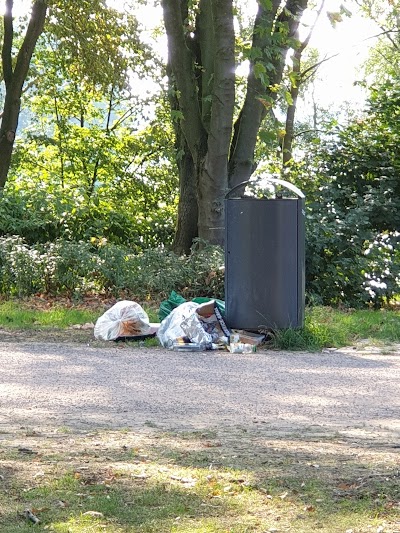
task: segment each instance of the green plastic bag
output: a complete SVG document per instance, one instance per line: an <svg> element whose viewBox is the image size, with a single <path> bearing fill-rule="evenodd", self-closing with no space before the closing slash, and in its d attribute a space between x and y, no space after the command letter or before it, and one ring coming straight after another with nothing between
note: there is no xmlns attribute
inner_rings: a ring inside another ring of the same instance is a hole
<svg viewBox="0 0 400 533"><path fill-rule="evenodd" d="M160 322L170 314L173 309L186 302L186 299L174 291L171 291L169 298L161 303L158 313L159 318Z"/></svg>
<svg viewBox="0 0 400 533"><path fill-rule="evenodd" d="M169 298L161 303L158 313L159 318L160 322L170 314L173 309L186 302L186 299L179 294L174 291L171 291ZM225 315L225 302L221 300L205 297L197 297L191 300L194 302L200 304L215 300L217 308L218 308L223 318Z"/></svg>

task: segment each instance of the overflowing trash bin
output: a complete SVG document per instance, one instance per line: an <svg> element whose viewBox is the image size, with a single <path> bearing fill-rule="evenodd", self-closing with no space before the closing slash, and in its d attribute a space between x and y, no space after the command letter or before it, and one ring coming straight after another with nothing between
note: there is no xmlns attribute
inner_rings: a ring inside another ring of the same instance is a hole
<svg viewBox="0 0 400 533"><path fill-rule="evenodd" d="M266 329L278 329L304 327L305 277L305 197L302 191L289 182L273 178L263 178L267 193L260 197L260 189L257 195L245 192L256 183L252 181L243 182L229 191L225 199L225 319L228 328L239 328L250 331L262 331Z"/></svg>

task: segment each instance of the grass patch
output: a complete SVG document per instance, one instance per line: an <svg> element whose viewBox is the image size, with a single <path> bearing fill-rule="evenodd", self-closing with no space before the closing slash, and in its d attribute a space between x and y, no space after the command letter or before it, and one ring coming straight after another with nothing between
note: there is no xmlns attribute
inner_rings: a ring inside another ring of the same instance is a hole
<svg viewBox="0 0 400 533"><path fill-rule="evenodd" d="M11 300L0 303L0 327L4 327L8 329L32 329L40 327L65 328L77 324L82 324L95 321L99 315L99 310L73 308L53 307L46 309L39 309L30 307L29 303L20 302L20 301Z"/></svg>
<svg viewBox="0 0 400 533"><path fill-rule="evenodd" d="M352 345L362 340L372 344L400 343L400 311L387 309L377 310L354 310L346 311L325 307L313 307L306 310L305 327L301 329L288 329L276 331L270 344L275 348L290 350L300 350L315 351L327 347L333 347L337 348Z"/></svg>
<svg viewBox="0 0 400 533"><path fill-rule="evenodd" d="M0 302L0 326L9 329L20 329L18 330L41 328L66 328L76 324L94 323L112 304L105 305L99 300L98 305L92 305L85 308L81 305L72 305L64 306L56 302L51 305L39 305L36 301L9 300ZM150 322L158 322L157 311L154 307L149 307L145 309L149 317Z"/></svg>
<svg viewBox="0 0 400 533"><path fill-rule="evenodd" d="M356 443L333 437L328 440L307 439L306 435L261 438L254 433L220 434L170 434L154 429L141 434L131 430L73 434L61 438L57 435L8 435L0 445L0 521L2 533L31 533L32 528L60 533L158 533L162 532L191 533L257 533L287 531L305 533L316 529L322 533L337 533L352 530L358 533L374 531L396 531L399 507L398 468L395 450L374 448L368 443ZM37 453L32 460L16 455L17 444L22 440ZM27 508L41 520L41 525L33 526L23 515Z"/></svg>
<svg viewBox="0 0 400 533"><path fill-rule="evenodd" d="M400 342L400 311L392 309L372 310L341 310L328 307L312 307L306 309L305 327L301 329L294 329L276 330L271 340L266 346L276 349L291 350L316 351L329 347L339 348L345 346L353 345L361 341L380 346L387 344ZM86 308L78 305L64 305L38 306L36 302L16 300L0 302L0 328L11 330L65 329L71 326L90 322L94 323L103 312L113 304L106 305L99 300L97 306L92 304ZM153 303L149 306L143 305L151 322L158 322L158 306ZM156 337L145 341L145 346L150 347L160 345Z"/></svg>

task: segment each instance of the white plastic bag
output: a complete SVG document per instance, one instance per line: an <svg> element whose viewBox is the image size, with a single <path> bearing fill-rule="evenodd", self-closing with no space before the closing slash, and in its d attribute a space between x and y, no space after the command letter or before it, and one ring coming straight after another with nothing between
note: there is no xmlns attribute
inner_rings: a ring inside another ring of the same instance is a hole
<svg viewBox="0 0 400 533"><path fill-rule="evenodd" d="M131 301L119 301L99 318L95 324L94 333L95 339L106 340L114 340L120 337L132 337L147 334L150 328L149 318L147 314L138 303Z"/></svg>
<svg viewBox="0 0 400 533"><path fill-rule="evenodd" d="M180 305L171 311L172 312L163 319L157 332L157 336L163 347L172 349L173 345L177 338L185 336L186 334L182 327L183 322L194 314L199 305L194 302L185 302Z"/></svg>
<svg viewBox="0 0 400 533"><path fill-rule="evenodd" d="M174 309L167 317L163 319L157 332L157 336L163 346L172 349L176 341L180 338L187 338L190 342L195 344L204 350L213 349L218 344L224 344L228 343L229 331L220 314L218 319L216 315L218 311L215 305L215 300L201 304L194 302L187 302L183 303Z"/></svg>

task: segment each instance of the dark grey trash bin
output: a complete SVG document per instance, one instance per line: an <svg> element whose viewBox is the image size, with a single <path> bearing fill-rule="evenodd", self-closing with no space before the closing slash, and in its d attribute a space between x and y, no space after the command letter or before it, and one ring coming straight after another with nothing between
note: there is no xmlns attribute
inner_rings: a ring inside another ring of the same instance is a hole
<svg viewBox="0 0 400 533"><path fill-rule="evenodd" d="M305 196L297 187L285 181L267 177L266 182L275 188L282 187L294 197L288 197L258 198L244 195L245 188L252 182L245 182L235 187L225 197L225 316L228 327L256 331L265 328L289 328L304 327L305 275L305 232L304 228L305 210Z"/></svg>

